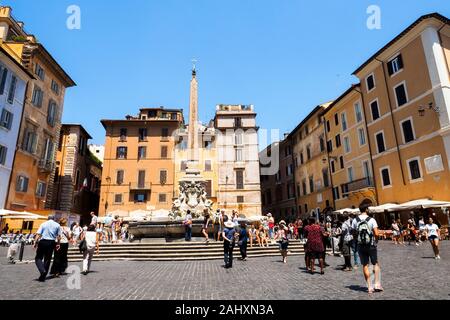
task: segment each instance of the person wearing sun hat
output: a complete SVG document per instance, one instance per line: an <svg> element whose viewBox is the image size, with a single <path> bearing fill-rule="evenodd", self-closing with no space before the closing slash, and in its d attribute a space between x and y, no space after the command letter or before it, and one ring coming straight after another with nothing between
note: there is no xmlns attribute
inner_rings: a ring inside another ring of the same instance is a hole
<svg viewBox="0 0 450 320"><path fill-rule="evenodd" d="M224 218L224 229L222 234L224 243L224 256L225 268L232 268L233 258L233 252L235 245L235 234L236 236L235 224L230 220L228 218Z"/></svg>
<svg viewBox="0 0 450 320"><path fill-rule="evenodd" d="M283 260L283 263L287 263L287 253L289 242L287 235L287 231L288 229L284 220L279 221L279 227L274 239L274 240L278 240L278 241L280 245L280 252L282 256Z"/></svg>

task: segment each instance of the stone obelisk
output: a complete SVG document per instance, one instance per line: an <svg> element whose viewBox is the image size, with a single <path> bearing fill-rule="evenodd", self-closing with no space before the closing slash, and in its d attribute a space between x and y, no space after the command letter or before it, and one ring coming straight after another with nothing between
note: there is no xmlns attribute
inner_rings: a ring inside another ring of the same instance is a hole
<svg viewBox="0 0 450 320"><path fill-rule="evenodd" d="M199 146L198 135L198 83L196 77L196 70L194 65L192 72L192 77L190 85L190 95L189 118L188 143L189 157L189 162L194 162L198 161Z"/></svg>

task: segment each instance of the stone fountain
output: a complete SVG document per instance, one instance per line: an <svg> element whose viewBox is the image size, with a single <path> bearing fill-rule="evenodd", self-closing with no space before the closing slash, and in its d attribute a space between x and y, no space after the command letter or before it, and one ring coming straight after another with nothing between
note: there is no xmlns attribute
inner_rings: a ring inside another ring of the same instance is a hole
<svg viewBox="0 0 450 320"><path fill-rule="evenodd" d="M153 217L149 217L149 221L131 222L129 227L129 231L133 236L134 239L138 240L144 238L183 238L185 232L184 221L188 210L190 211L193 219L192 232L193 237L200 236L205 208L211 215L212 211L213 202L207 198L206 185L206 181L201 177L199 169L186 169L186 175L179 182L179 193L178 197L173 203L171 211L165 216L158 215L157 219L153 219Z"/></svg>

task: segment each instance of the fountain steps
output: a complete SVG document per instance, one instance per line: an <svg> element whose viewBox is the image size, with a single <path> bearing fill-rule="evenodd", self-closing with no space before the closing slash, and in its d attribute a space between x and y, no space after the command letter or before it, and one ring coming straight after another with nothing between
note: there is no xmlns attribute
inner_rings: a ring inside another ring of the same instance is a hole
<svg viewBox="0 0 450 320"><path fill-rule="evenodd" d="M109 244L101 245L99 256L94 256L93 261L113 261L120 260L143 261L154 261L207 260L223 259L223 244L220 242L207 244L201 243L157 243L135 244L117 244L113 245ZM248 247L247 253L249 258L259 257L276 256L280 255L278 244L272 244L268 247ZM297 256L304 255L304 250L303 245L298 241L291 241L289 248L290 254ZM69 261L74 262L82 260L82 256L76 248L70 248L68 255ZM239 258L239 249L236 245L235 252L235 256Z"/></svg>

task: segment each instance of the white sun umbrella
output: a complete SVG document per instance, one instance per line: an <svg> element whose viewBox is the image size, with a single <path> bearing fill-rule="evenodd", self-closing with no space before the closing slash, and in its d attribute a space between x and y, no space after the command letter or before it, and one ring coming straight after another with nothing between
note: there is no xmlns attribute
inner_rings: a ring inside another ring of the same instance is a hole
<svg viewBox="0 0 450 320"><path fill-rule="evenodd" d="M415 200L400 204L397 209L398 210L411 210L420 209L435 208L450 207L450 202L443 201L439 201L424 199L417 199L419 200Z"/></svg>
<svg viewBox="0 0 450 320"><path fill-rule="evenodd" d="M369 207L368 209L370 213L382 213L386 211L390 212L391 211L396 211L399 206L398 204L388 203L378 206Z"/></svg>
<svg viewBox="0 0 450 320"><path fill-rule="evenodd" d="M340 214L344 214L345 212L350 213L358 214L360 213L359 209L345 208L346 209L342 209L334 211L333 212L333 213Z"/></svg>

